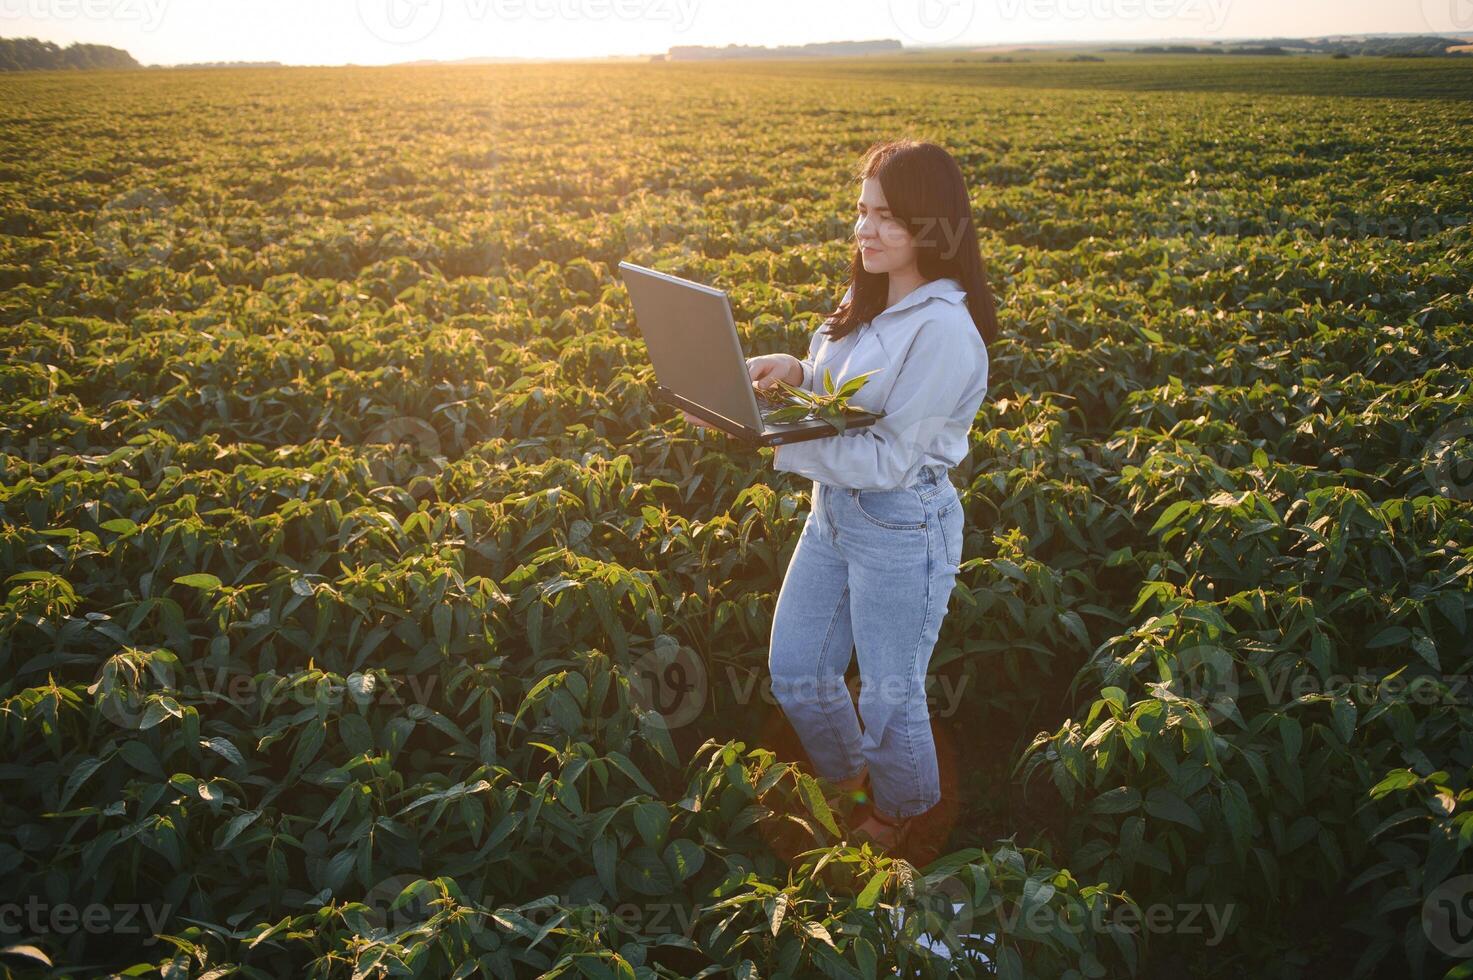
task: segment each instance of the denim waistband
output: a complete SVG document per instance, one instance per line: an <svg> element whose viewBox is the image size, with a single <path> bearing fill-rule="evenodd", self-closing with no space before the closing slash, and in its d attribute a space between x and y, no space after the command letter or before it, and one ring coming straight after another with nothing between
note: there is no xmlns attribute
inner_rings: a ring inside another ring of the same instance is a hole
<svg viewBox="0 0 1473 980"><path fill-rule="evenodd" d="M914 481L906 487L931 487L940 485L948 480L949 467L943 464L928 464L919 470ZM825 486L851 494L860 492L851 488L824 484L820 481L814 480L815 490Z"/></svg>

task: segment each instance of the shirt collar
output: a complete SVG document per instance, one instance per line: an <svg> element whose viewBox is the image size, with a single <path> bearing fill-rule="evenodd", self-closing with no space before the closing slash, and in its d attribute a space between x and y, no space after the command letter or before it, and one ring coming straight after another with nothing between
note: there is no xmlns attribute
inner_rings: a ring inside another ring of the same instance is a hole
<svg viewBox="0 0 1473 980"><path fill-rule="evenodd" d="M882 311L881 315L895 314L923 302L929 298L936 297L954 303L965 302L966 293L957 280L951 277L942 277L924 283L899 300L896 304Z"/></svg>

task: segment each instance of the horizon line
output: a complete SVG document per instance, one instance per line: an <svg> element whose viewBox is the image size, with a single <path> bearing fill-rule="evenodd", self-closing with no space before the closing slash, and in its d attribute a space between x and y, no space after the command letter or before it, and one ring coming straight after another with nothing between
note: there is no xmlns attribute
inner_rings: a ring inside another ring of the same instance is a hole
<svg viewBox="0 0 1473 980"><path fill-rule="evenodd" d="M982 51L996 49L1083 47L1116 47L1124 45L1155 45L1190 42L1218 45L1229 43L1286 41L1318 41L1339 38L1439 37L1473 42L1473 32L1406 31L1402 32L1378 32L1217 36L1212 38L1190 35L1145 38L1036 40L976 43L908 44L898 38L872 38L858 41L841 39L784 45L754 45L731 42L726 45L673 45L662 51L557 56L472 55L461 58L430 58L388 62L289 62L272 59L237 58L225 60L158 62L140 64L140 68L172 68L194 66L260 66L318 68L362 68L419 67L473 63L576 63L633 60L667 57L671 48L692 48L713 50L734 47L773 51L828 45L897 41L901 51ZM95 44L106 47L117 47L96 42L72 42L72 44ZM26 38L1 38L0 40L21 40ZM854 57L872 57L874 53Z"/></svg>

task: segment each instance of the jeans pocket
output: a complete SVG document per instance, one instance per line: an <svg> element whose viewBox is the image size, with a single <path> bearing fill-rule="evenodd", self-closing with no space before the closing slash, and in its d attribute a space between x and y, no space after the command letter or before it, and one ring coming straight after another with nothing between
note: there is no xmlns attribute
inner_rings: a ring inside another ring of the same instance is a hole
<svg viewBox="0 0 1473 980"><path fill-rule="evenodd" d="M959 500L952 500L943 506L938 513L939 524L947 562L954 567L959 567L962 558L964 525L964 513Z"/></svg>
<svg viewBox="0 0 1473 980"><path fill-rule="evenodd" d="M866 520L880 527L897 530L918 530L926 527L927 508L917 491L910 487L891 490L859 490L854 495L855 507Z"/></svg>

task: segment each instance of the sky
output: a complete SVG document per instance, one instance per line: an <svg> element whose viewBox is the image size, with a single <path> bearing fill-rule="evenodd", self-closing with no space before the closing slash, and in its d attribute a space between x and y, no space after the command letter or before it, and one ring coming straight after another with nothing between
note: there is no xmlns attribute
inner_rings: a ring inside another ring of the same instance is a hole
<svg viewBox="0 0 1473 980"><path fill-rule="evenodd" d="M0 0L0 37L35 37L65 45L77 41L120 46L145 65L211 61L278 61L288 64L383 64L422 59L450 60L475 57L578 58L663 52L673 45L774 45L893 38L908 46L1013 44L1030 42L1158 40L1172 38L1232 39L1370 33L1455 33L1473 36L1473 0Z"/></svg>

